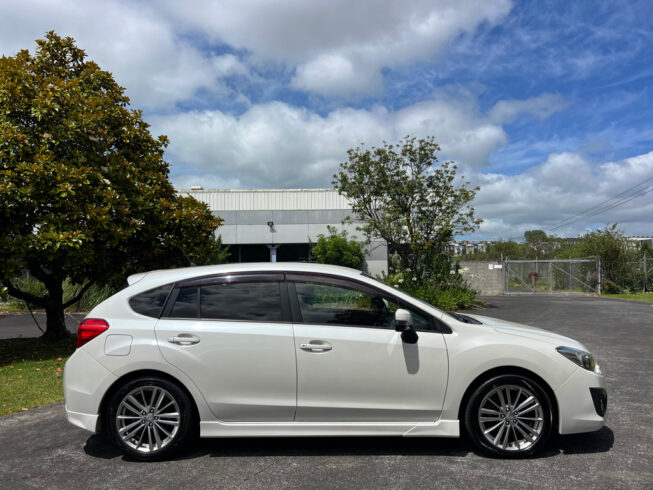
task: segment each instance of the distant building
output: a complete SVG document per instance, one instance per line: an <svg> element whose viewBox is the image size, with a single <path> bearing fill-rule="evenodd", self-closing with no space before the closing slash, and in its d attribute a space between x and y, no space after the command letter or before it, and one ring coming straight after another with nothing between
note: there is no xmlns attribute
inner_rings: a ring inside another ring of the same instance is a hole
<svg viewBox="0 0 653 490"><path fill-rule="evenodd" d="M356 220L348 200L333 189L234 190L205 190L199 186L195 186L179 192L183 195L188 195L208 205L213 214L222 218L225 223L217 230L224 244L230 246L231 260L235 262L257 262L310 261L310 243L316 243L319 234L328 234L328 226L348 231L350 236L363 242L364 236L356 228L360 220ZM388 271L388 250L385 242L373 242L366 246L369 273L376 274ZM349 215L354 219L354 223L342 224Z"/></svg>
<svg viewBox="0 0 653 490"><path fill-rule="evenodd" d="M650 236L636 236L626 237L632 242L640 247L645 244L653 248L653 236L648 235Z"/></svg>
<svg viewBox="0 0 653 490"><path fill-rule="evenodd" d="M488 243L486 240L480 241L475 241L463 240L459 242L452 240L447 247L447 251L451 253L452 255L457 256L486 252L488 249Z"/></svg>

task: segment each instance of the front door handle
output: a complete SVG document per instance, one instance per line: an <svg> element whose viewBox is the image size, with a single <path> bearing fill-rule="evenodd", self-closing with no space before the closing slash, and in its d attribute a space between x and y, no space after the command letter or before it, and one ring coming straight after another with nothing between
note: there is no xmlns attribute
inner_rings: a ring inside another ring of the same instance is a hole
<svg viewBox="0 0 653 490"><path fill-rule="evenodd" d="M187 345L191 345L196 344L200 342L200 338L194 335L188 334L180 334L177 336L175 336L168 339L169 342L172 343L184 346Z"/></svg>
<svg viewBox="0 0 653 490"><path fill-rule="evenodd" d="M323 352L330 351L332 348L331 344L323 341L310 341L312 342L300 344L300 349L313 352Z"/></svg>

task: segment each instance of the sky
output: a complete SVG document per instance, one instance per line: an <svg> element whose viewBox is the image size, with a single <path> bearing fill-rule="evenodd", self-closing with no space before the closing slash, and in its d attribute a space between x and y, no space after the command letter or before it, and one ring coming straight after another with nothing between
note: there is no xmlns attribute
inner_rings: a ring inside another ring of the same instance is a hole
<svg viewBox="0 0 653 490"><path fill-rule="evenodd" d="M455 160L462 175L481 188L472 204L483 223L468 239L519 239L527 229L540 229L562 236L573 236L617 222L627 235L653 235L653 185L653 2L633 0L614 1L406 0L285 0L157 1L80 0L74 1L0 1L0 55L11 56L21 49L34 50L34 41L53 29L61 36L72 36L94 61L113 74L156 135L165 134L171 139L165 158L171 165L171 180L178 189L200 184L206 188L304 188L331 187L332 176L350 148L395 142L406 135L433 136L441 146L440 161Z"/></svg>

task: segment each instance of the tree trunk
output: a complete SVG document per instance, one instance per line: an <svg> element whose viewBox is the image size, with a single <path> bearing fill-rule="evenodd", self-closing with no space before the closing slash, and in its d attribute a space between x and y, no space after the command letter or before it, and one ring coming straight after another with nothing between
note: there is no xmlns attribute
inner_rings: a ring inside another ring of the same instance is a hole
<svg viewBox="0 0 653 490"><path fill-rule="evenodd" d="M48 288L48 298L45 306L46 312L46 330L42 338L49 341L59 340L67 337L71 335L68 331L65 324L65 318L63 300L63 286L61 282L55 281L49 281Z"/></svg>

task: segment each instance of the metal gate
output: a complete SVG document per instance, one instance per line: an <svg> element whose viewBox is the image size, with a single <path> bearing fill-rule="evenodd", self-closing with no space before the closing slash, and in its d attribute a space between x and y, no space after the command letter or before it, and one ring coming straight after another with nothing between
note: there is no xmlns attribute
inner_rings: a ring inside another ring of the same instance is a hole
<svg viewBox="0 0 653 490"><path fill-rule="evenodd" d="M541 260L508 260L504 261L505 279L505 294L569 294L573 293L596 294L601 294L601 259L563 259Z"/></svg>

